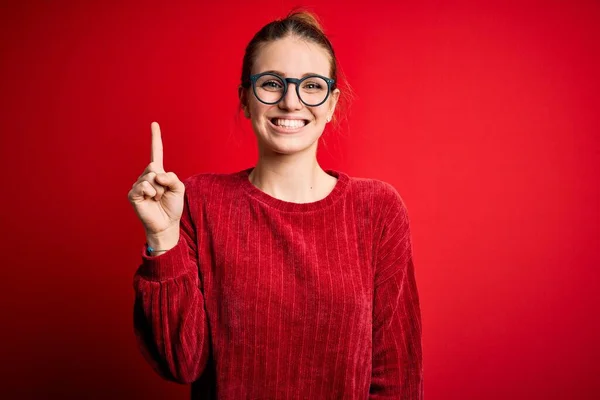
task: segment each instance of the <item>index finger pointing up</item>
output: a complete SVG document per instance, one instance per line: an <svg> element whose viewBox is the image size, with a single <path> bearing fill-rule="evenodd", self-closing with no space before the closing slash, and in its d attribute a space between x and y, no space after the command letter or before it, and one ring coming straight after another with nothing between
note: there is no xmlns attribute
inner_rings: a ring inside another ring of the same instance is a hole
<svg viewBox="0 0 600 400"><path fill-rule="evenodd" d="M163 163L163 148L160 128L158 122L152 122L151 125L152 138L151 155L151 161L157 164L160 168L164 170Z"/></svg>

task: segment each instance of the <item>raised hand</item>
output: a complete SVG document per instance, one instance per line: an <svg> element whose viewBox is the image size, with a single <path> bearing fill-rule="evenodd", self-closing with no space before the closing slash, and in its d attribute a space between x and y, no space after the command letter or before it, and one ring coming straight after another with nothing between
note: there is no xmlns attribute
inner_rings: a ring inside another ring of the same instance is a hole
<svg viewBox="0 0 600 400"><path fill-rule="evenodd" d="M157 122L152 122L151 127L152 136L151 155L151 161L132 187L128 194L128 198L144 227L150 246L166 247L174 247L179 237L179 223L183 210L185 186L173 172L165 172L163 165L163 148L160 128Z"/></svg>

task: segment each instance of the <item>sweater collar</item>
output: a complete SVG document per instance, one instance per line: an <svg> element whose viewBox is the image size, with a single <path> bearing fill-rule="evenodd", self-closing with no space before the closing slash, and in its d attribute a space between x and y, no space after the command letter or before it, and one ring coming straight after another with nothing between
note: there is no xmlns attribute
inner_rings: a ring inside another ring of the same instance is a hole
<svg viewBox="0 0 600 400"><path fill-rule="evenodd" d="M337 178L336 184L331 192L324 198L315 202L305 203L298 203L290 202L278 199L264 192L252 184L249 179L249 175L254 166L240 171L236 174L240 180L240 184L251 197L271 207L282 211L291 212L309 212L324 209L332 205L340 199L346 192L350 179L348 175L340 171L329 169L324 171L328 174Z"/></svg>

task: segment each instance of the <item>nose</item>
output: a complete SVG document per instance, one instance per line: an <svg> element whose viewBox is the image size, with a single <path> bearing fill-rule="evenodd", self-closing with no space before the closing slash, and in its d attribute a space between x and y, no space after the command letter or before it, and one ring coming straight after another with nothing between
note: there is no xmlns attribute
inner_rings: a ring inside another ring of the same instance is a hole
<svg viewBox="0 0 600 400"><path fill-rule="evenodd" d="M286 110L298 110L302 108L304 104L300 100L297 93L296 88L296 83L288 83L287 91L285 95L278 104L278 108Z"/></svg>

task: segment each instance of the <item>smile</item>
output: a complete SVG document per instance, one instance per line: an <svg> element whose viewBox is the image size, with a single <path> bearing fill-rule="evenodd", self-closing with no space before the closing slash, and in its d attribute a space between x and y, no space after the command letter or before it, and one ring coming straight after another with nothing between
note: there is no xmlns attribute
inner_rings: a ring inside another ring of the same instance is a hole
<svg viewBox="0 0 600 400"><path fill-rule="evenodd" d="M309 121L301 119L289 119L277 118L273 118L269 120L272 124L278 128L288 130L297 130L303 127L309 123Z"/></svg>

